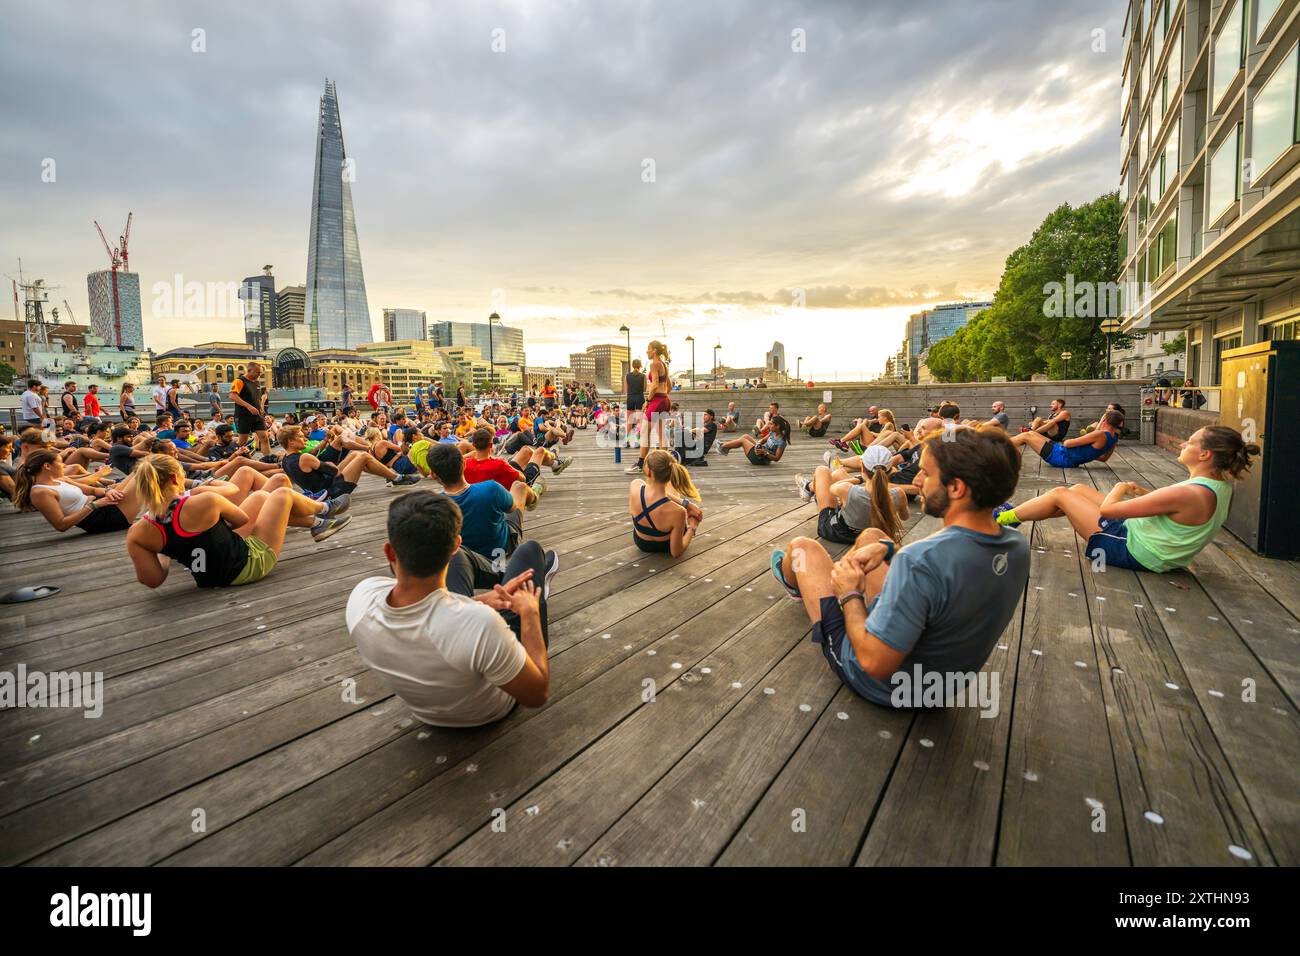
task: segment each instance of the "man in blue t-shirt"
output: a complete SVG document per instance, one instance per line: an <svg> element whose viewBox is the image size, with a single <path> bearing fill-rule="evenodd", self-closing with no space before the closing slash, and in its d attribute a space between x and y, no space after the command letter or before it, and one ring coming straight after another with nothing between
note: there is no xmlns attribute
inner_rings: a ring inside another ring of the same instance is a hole
<svg viewBox="0 0 1300 956"><path fill-rule="evenodd" d="M517 483L514 490L508 490L498 481L485 481L469 484L464 481L464 457L456 445L437 443L428 450L427 459L429 470L443 485L444 493L460 507L463 518L461 533L463 547L492 560L509 556L521 540L523 511L538 500L535 494L530 494L528 487L522 482Z"/></svg>
<svg viewBox="0 0 1300 956"><path fill-rule="evenodd" d="M963 687L983 666L1012 617L1025 590L1030 570L1029 545L1022 535L1007 536L993 517L993 508L1012 497L1019 474L1019 454L1001 428L958 428L924 441L918 483L927 514L943 519L943 530L895 552L895 542L878 529L867 529L838 563L813 539L801 537L773 555L772 570L792 598L802 599L812 624L812 636L838 677L863 698L887 706L932 706L914 683L937 674L942 688Z"/></svg>

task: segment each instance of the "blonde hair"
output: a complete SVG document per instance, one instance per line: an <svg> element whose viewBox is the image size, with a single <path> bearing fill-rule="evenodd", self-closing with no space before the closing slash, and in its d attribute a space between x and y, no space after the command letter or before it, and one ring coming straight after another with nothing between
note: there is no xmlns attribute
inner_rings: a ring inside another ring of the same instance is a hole
<svg viewBox="0 0 1300 956"><path fill-rule="evenodd" d="M150 454L137 462L132 474L146 512L155 517L162 513L170 499L167 488L178 479L184 480L184 468L177 459L162 454Z"/></svg>
<svg viewBox="0 0 1300 956"><path fill-rule="evenodd" d="M303 437L303 430L301 426L295 425L285 425L280 428L279 433L278 441L281 446L287 449L288 444Z"/></svg>
<svg viewBox="0 0 1300 956"><path fill-rule="evenodd" d="M657 340L654 340L649 343L648 350L652 356L660 358L666 366L670 361L668 349L665 344Z"/></svg>
<svg viewBox="0 0 1300 956"><path fill-rule="evenodd" d="M897 425L895 417L891 410L882 408L878 410L877 419L883 418L886 419L894 430L897 430Z"/></svg>
<svg viewBox="0 0 1300 956"><path fill-rule="evenodd" d="M694 485L689 472L665 449L655 449L648 454L645 463L652 477L655 481L670 485L683 496L700 501L701 495Z"/></svg>

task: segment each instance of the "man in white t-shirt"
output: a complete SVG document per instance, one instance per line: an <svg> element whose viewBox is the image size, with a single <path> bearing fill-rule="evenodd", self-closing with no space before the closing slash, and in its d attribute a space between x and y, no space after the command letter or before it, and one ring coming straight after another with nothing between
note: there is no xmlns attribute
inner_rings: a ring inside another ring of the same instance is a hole
<svg viewBox="0 0 1300 956"><path fill-rule="evenodd" d="M169 389L165 375L159 375L158 380L152 391L152 397L155 408L155 417L167 413L167 401Z"/></svg>
<svg viewBox="0 0 1300 956"><path fill-rule="evenodd" d="M423 722L437 726L462 727L483 725L505 717L517 702L529 707L541 707L549 697L549 669L542 606L545 582L536 580L532 567L476 597L447 589L448 567L460 547L461 512L447 495L417 490L394 500L389 508L384 552L397 578L375 577L362 580L353 590L346 608L346 623L364 662L374 669ZM518 629L518 638L504 615L508 613Z"/></svg>

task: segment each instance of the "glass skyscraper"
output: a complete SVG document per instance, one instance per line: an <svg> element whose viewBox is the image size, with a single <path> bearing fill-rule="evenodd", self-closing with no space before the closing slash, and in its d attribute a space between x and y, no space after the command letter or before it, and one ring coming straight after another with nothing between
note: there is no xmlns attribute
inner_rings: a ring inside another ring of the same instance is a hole
<svg viewBox="0 0 1300 956"><path fill-rule="evenodd" d="M354 173L345 152L335 84L327 80L324 94L321 98L311 214L304 309L314 349L351 348L374 340L369 315L350 188Z"/></svg>

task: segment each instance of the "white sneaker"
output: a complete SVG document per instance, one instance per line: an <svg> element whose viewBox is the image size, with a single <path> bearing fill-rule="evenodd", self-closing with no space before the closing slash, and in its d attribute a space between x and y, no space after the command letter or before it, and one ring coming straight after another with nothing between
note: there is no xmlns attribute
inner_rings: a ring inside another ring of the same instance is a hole
<svg viewBox="0 0 1300 956"><path fill-rule="evenodd" d="M628 475L638 475L642 474L644 470L642 465L638 464L634 464L624 468L624 473Z"/></svg>
<svg viewBox="0 0 1300 956"><path fill-rule="evenodd" d="M794 478L801 500L805 502L812 501L813 495L807 490L808 480L806 475L801 473L795 475Z"/></svg>

